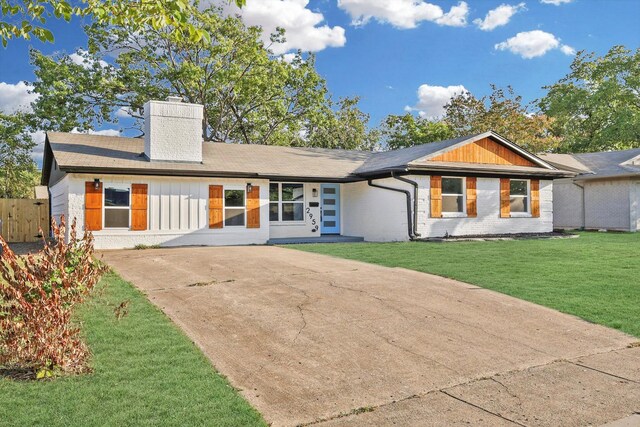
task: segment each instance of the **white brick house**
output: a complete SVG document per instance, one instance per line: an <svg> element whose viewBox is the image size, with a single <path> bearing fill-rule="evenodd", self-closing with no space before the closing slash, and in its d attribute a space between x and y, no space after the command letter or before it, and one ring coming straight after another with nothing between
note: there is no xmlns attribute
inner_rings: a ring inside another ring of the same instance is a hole
<svg viewBox="0 0 640 427"><path fill-rule="evenodd" d="M576 154L550 154L541 156L546 160L556 166L575 173L575 177L555 180L553 193L554 213L554 226L558 228L575 229L579 228L630 231L640 231L640 148L631 150Z"/></svg>
<svg viewBox="0 0 640 427"><path fill-rule="evenodd" d="M93 232L97 248L119 248L139 245L211 245L262 244L284 238L314 238L326 235L352 236L369 241L395 241L446 236L551 232L553 227L552 180L574 175L559 169L492 132L386 152L373 152L218 143L203 143L200 136L202 115L200 106L171 100L167 102L151 101L145 105L145 139L58 133L47 133L42 181L50 190L52 216L76 218L82 227Z"/></svg>

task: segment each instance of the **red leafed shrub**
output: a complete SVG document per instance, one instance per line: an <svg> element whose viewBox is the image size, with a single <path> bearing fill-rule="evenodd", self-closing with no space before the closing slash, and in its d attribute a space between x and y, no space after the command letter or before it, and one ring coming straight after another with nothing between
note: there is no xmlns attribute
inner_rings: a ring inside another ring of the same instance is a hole
<svg viewBox="0 0 640 427"><path fill-rule="evenodd" d="M69 242L65 244L65 220L61 218L59 226L52 220L54 242L45 244L43 251L23 257L17 257L1 236L0 276L0 366L6 369L28 370L41 378L61 372L74 373L86 371L89 351L81 336L79 328L72 320L73 307L89 294L107 268L93 257L93 236L86 232L80 240L77 236L75 219L71 225Z"/></svg>

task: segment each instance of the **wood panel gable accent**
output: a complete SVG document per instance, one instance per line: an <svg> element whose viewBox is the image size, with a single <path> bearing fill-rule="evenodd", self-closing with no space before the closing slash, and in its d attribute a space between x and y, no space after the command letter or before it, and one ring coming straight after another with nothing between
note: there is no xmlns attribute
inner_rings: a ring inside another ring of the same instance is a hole
<svg viewBox="0 0 640 427"><path fill-rule="evenodd" d="M428 161L491 164L538 167L540 166L524 157L518 153L488 137L476 141L468 143L428 159Z"/></svg>
<svg viewBox="0 0 640 427"><path fill-rule="evenodd" d="M148 197L148 184L131 184L131 229L134 231L142 231L147 230Z"/></svg>
<svg viewBox="0 0 640 427"><path fill-rule="evenodd" d="M260 186L252 186L251 191L247 191L247 214L247 228L260 228Z"/></svg>
<svg viewBox="0 0 640 427"><path fill-rule="evenodd" d="M97 187L93 181L87 181L85 184L85 231L98 231L102 229L103 182L100 182Z"/></svg>
<svg viewBox="0 0 640 427"><path fill-rule="evenodd" d="M218 228L223 228L223 185L209 185L209 228L215 229Z"/></svg>

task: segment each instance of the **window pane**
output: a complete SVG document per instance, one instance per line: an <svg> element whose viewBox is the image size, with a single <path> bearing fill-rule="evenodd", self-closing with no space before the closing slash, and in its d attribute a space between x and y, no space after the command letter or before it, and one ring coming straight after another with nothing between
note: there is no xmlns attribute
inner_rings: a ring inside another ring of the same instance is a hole
<svg viewBox="0 0 640 427"><path fill-rule="evenodd" d="M279 189L279 185L276 183L271 183L269 187L270 190L269 195L269 200L272 201L278 201L279 199L279 195L278 193Z"/></svg>
<svg viewBox="0 0 640 427"><path fill-rule="evenodd" d="M336 216L336 210L325 210L323 213L323 215L330 217Z"/></svg>
<svg viewBox="0 0 640 427"><path fill-rule="evenodd" d="M105 206L120 206L125 207L129 206L129 190L110 187L106 187L105 190Z"/></svg>
<svg viewBox="0 0 640 427"><path fill-rule="evenodd" d="M336 225L336 221L324 221L324 226L329 227L335 227Z"/></svg>
<svg viewBox="0 0 640 427"><path fill-rule="evenodd" d="M323 205L335 205L336 203L335 199L324 199L323 201Z"/></svg>
<svg viewBox="0 0 640 427"><path fill-rule="evenodd" d="M278 211L278 203L270 203L269 211L269 215L270 221L277 221L279 220Z"/></svg>
<svg viewBox="0 0 640 427"><path fill-rule="evenodd" d="M442 212L463 212L463 196L454 196L442 195Z"/></svg>
<svg viewBox="0 0 640 427"><path fill-rule="evenodd" d="M245 207L244 198L244 190L225 190L225 207Z"/></svg>
<svg viewBox="0 0 640 427"><path fill-rule="evenodd" d="M510 183L510 194L513 195L521 195L526 196L527 194L527 181L521 180L511 180Z"/></svg>
<svg viewBox="0 0 640 427"><path fill-rule="evenodd" d="M326 194L334 194L336 193L336 189L333 187L327 187L323 188L323 193Z"/></svg>
<svg viewBox="0 0 640 427"><path fill-rule="evenodd" d="M442 178L442 194L463 194L463 178Z"/></svg>
<svg viewBox="0 0 640 427"><path fill-rule="evenodd" d="M511 197L510 200L510 206L511 212L528 212L528 198L526 197Z"/></svg>
<svg viewBox="0 0 640 427"><path fill-rule="evenodd" d="M303 203L282 203L282 221L303 221Z"/></svg>
<svg viewBox="0 0 640 427"><path fill-rule="evenodd" d="M129 228L129 209L111 209L105 208L104 212L105 216L105 228Z"/></svg>
<svg viewBox="0 0 640 427"><path fill-rule="evenodd" d="M245 209L239 209L235 208L233 209L225 209L225 226L244 226L244 217Z"/></svg>
<svg viewBox="0 0 640 427"><path fill-rule="evenodd" d="M282 201L303 201L303 184L282 184Z"/></svg>

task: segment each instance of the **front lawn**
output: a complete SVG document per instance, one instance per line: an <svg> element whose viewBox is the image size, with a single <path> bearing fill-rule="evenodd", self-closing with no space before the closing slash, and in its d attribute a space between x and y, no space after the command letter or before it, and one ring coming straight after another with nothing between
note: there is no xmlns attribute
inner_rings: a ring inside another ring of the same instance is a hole
<svg viewBox="0 0 640 427"><path fill-rule="evenodd" d="M494 290L578 316L589 321L609 326L633 335L640 337L640 233L604 233L586 232L573 239L434 243L430 242L317 244L286 246L290 248L330 255L393 267L402 267L452 278Z"/></svg>
<svg viewBox="0 0 640 427"><path fill-rule="evenodd" d="M83 330L92 351L93 374L46 381L18 382L0 377L0 425L85 426L103 425L108 426L180 425L237 426L265 426L261 416L217 373L202 353L169 319L128 283L113 274L107 274L96 289L96 296L82 306L78 315L84 323ZM117 305L128 300L128 314L117 320L113 310Z"/></svg>

